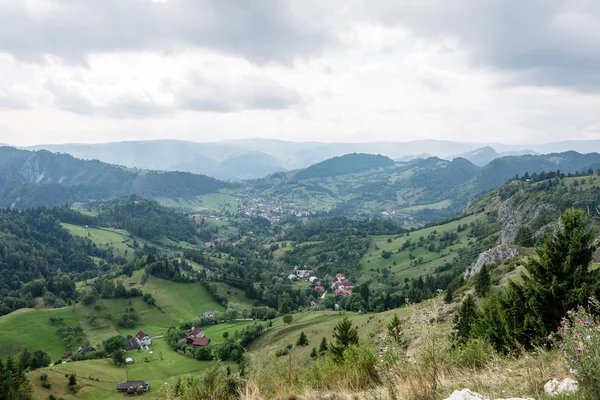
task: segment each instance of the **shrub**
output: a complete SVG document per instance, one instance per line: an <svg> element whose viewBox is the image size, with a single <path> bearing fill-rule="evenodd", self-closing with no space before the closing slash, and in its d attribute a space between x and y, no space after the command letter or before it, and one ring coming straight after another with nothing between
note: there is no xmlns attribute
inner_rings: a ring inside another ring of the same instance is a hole
<svg viewBox="0 0 600 400"><path fill-rule="evenodd" d="M46 373L42 373L40 376L40 378L42 381L46 381L48 377L48 376Z"/></svg>
<svg viewBox="0 0 600 400"><path fill-rule="evenodd" d="M42 387L48 389L52 388L51 387L51 384L49 382L45 381L44 380L41 384Z"/></svg>
<svg viewBox="0 0 600 400"><path fill-rule="evenodd" d="M580 306L576 310L568 312L566 317L561 320L561 326L557 334L560 340L558 345L572 372L580 383L580 386L586 398L600 398L600 374L597 373L600 369L600 319L598 316L600 312L600 303L594 299L590 299L590 307L594 312L593 314L589 311Z"/></svg>

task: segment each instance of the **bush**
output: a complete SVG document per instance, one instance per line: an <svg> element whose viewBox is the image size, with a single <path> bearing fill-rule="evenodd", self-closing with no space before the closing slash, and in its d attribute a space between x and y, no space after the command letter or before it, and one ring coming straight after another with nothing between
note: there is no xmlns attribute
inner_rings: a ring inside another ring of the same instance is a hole
<svg viewBox="0 0 600 400"><path fill-rule="evenodd" d="M567 316L561 320L561 327L557 333L558 337L558 345L565 359L574 375L579 382L580 387L586 398L593 399L600 398L600 374L598 374L600 367L600 319L598 316L600 312L600 303L594 299L590 299L590 308L595 312L592 313L580 306L576 310L568 312Z"/></svg>
<svg viewBox="0 0 600 400"><path fill-rule="evenodd" d="M48 376L46 373L42 373L40 376L40 378L42 381L46 381L48 377Z"/></svg>
<svg viewBox="0 0 600 400"><path fill-rule="evenodd" d="M44 380L41 384L42 387L48 389L52 388L51 387L51 384L49 382L45 381Z"/></svg>
<svg viewBox="0 0 600 400"><path fill-rule="evenodd" d="M455 349L452 359L456 365L466 367L478 368L484 366L494 355L493 349L487 342L477 339L471 339Z"/></svg>

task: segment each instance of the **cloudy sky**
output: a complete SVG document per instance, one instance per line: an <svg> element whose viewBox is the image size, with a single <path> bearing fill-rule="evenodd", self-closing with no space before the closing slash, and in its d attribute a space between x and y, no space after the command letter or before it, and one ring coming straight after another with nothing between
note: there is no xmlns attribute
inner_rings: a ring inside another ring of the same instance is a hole
<svg viewBox="0 0 600 400"><path fill-rule="evenodd" d="M191 0L0 0L0 143L19 145L74 142L98 142L167 138L200 141L260 137L300 141L351 141L441 139L484 142L529 143L579 139L600 139L600 2L592 0Z"/></svg>

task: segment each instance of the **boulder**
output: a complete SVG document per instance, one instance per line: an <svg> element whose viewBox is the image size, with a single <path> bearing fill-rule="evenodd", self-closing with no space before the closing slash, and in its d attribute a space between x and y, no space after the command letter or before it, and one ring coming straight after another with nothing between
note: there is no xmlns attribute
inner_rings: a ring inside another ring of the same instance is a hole
<svg viewBox="0 0 600 400"><path fill-rule="evenodd" d="M573 393L577 392L578 388L578 383L571 378L568 377L561 380L555 378L549 381L544 385L544 389L545 393L552 395L556 395L566 393Z"/></svg>
<svg viewBox="0 0 600 400"><path fill-rule="evenodd" d="M444 400L487 400L486 398L478 393L472 391L468 389L463 389L461 390L456 390L447 398Z"/></svg>
<svg viewBox="0 0 600 400"><path fill-rule="evenodd" d="M456 390L452 393L450 397L449 397L444 400L489 400L489 398L468 389L463 389L461 390ZM494 399L497 400L534 400L530 398L507 398L505 399Z"/></svg>

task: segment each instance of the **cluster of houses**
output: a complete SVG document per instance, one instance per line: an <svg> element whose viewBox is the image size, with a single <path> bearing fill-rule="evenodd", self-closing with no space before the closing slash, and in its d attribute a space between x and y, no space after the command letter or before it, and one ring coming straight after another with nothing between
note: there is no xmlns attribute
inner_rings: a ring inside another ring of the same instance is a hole
<svg viewBox="0 0 600 400"><path fill-rule="evenodd" d="M204 332L198 327L196 328L192 328L188 333L186 338L188 344L192 344L195 347L202 347L210 345L210 339L206 337Z"/></svg>
<svg viewBox="0 0 600 400"><path fill-rule="evenodd" d="M334 290L335 295L341 295L346 296L352 294L352 289L355 285L353 282L346 280L345 276L341 274L336 274L335 278L331 285L331 289Z"/></svg>
<svg viewBox="0 0 600 400"><path fill-rule="evenodd" d="M318 282L319 278L315 276L314 271L308 269L307 270L305 265L304 268L306 269L299 269L299 267L298 266L294 266L294 273L289 275L287 279L294 280L303 280L311 282L309 283L313 283Z"/></svg>

